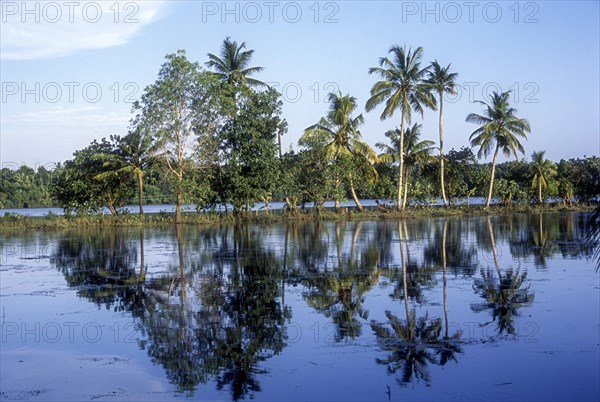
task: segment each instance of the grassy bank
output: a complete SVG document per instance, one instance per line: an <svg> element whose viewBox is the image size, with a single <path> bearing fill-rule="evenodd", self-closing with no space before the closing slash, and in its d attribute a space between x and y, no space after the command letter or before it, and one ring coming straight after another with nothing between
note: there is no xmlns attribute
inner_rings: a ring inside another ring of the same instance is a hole
<svg viewBox="0 0 600 402"><path fill-rule="evenodd" d="M251 212L235 216L230 213L226 214L210 213L188 213L183 215L183 224L194 225L221 224L233 224L246 222L263 223L268 223L292 221L310 221L371 220L384 219L388 220L412 218L435 217L495 215L514 213L529 213L571 211L586 211L594 209L594 205L580 205L572 207L566 207L560 204L538 206L516 205L511 207L495 206L484 208L480 206L454 206L446 208L433 206L410 208L402 212L390 210L386 211L371 209L360 212L353 208L344 208L338 213L332 210L299 210L294 213L280 211L269 211ZM81 227L129 227L174 225L174 214L168 213L160 213L141 216L133 214L119 215L103 215L63 216L52 214L41 217L30 217L19 215L11 215L0 217L0 228L19 228L42 229Z"/></svg>

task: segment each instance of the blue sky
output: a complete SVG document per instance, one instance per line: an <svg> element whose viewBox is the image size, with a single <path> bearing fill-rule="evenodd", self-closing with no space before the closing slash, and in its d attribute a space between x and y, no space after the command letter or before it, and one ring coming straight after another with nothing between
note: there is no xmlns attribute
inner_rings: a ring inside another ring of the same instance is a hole
<svg viewBox="0 0 600 402"><path fill-rule="evenodd" d="M476 102L492 91L513 89L513 104L520 116L530 120L532 131L525 145L527 159L534 150L547 150L547 158L556 159L600 155L600 30L600 6L598 1L480 2L363 1L305 2L275 1L238 2L204 1L73 1L1 1L0 70L2 89L0 128L0 160L3 167L49 165L70 158L73 152L104 136L126 133L132 101L141 95L144 87L154 81L166 54L185 48L190 59L204 64L208 52L217 53L226 35L255 51L253 65L266 67L257 78L272 84L283 93L283 113L290 126L284 142L285 148L294 147L304 128L316 122L327 111L326 94L337 89L356 97L367 123L362 127L363 138L372 145L385 139L383 133L399 124L400 115L380 122L381 108L366 114L363 108L376 77L367 72L395 44L424 48L424 63L436 59L442 64L452 63L462 85L459 95L446 101L444 115L446 150L466 145L474 126L464 122L466 114L483 110ZM423 122L423 138L437 140L437 112L426 111ZM422 121L416 114L413 121Z"/></svg>

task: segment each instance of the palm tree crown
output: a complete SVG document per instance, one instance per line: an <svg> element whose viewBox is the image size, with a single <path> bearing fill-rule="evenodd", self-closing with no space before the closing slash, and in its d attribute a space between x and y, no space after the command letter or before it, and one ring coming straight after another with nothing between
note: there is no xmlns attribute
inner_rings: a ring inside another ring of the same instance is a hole
<svg viewBox="0 0 600 402"><path fill-rule="evenodd" d="M349 95L342 96L341 92L336 93L329 93L328 98L330 105L330 109L326 116L320 119L318 123L307 128L300 141L304 141L313 137L321 137L330 138L326 146L326 159L330 161L338 161L345 156L355 161L366 163L371 169L372 175L376 178L376 172L372 165L378 160L377 154L367 143L363 141L359 128L364 122L362 114L352 118L352 114L356 107L356 98ZM358 209L362 211L362 207L355 193L353 181L353 171L348 171L347 176L350 187L351 193ZM336 199L336 210L338 204Z"/></svg>
<svg viewBox="0 0 600 402"><path fill-rule="evenodd" d="M483 115L472 113L467 116L466 121L472 123L482 125L471 134L470 139L472 147L479 147L477 157L488 156L495 145L500 150L507 156L513 155L518 159L517 151L524 153L524 148L517 137L527 139L526 132L530 132L530 126L527 120L515 116L517 110L511 107L509 103L510 90L499 94L496 92L492 93L490 103L479 101L486 109Z"/></svg>
<svg viewBox="0 0 600 402"><path fill-rule="evenodd" d="M330 138L330 142L327 145L327 152L326 156L328 160L333 160L342 155L346 155L352 157L363 157L372 163L378 160L375 152L367 143L363 141L359 126L364 123L364 118L361 114L355 117L350 116L356 108L356 98L349 95L342 96L341 92L328 94L328 100L330 103L330 109L326 117L321 119L318 123L307 128L302 138L307 139L313 136L325 136Z"/></svg>
<svg viewBox="0 0 600 402"><path fill-rule="evenodd" d="M250 76L263 70L263 67L249 67L250 61L255 50L245 50L246 46L245 41L239 45L228 37L226 37L221 47L220 57L208 52L209 61L205 63L207 67L211 68L219 78L232 84L241 83L245 83L256 86L268 86L263 82L258 80L250 77Z"/></svg>
<svg viewBox="0 0 600 402"><path fill-rule="evenodd" d="M466 121L480 125L470 136L471 147L479 147L478 153L478 157L488 156L491 151L495 147L492 164L492 168L489 191L485 207L489 207L492 195L496 162L497 155L500 149L507 156L513 155L518 159L517 150L524 154L524 149L518 137L527 139L526 132L530 132L530 126L528 120L515 116L516 110L510 106L509 101L510 91L498 94L496 91L490 96L491 103L477 101L486 107L483 115L472 113L467 116Z"/></svg>

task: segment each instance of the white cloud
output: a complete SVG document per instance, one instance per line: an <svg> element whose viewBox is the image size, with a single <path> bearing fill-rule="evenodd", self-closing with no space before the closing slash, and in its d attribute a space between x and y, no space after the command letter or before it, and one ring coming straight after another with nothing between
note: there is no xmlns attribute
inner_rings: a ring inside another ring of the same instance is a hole
<svg viewBox="0 0 600 402"><path fill-rule="evenodd" d="M1 1L1 11L0 60L27 60L63 57L80 51L105 48L126 44L145 26L155 22L166 13L167 1L81 1L68 2L54 1L50 2L36 1L25 2L9 1Z"/></svg>

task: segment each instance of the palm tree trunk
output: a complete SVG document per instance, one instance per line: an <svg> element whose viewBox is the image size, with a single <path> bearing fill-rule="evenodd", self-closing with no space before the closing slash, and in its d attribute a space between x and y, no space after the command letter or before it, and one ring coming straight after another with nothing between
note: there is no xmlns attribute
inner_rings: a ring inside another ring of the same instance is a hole
<svg viewBox="0 0 600 402"><path fill-rule="evenodd" d="M443 203L446 208L447 204L448 206L446 197L444 179L444 150L442 121L443 105L443 93L440 91L438 94L440 99L439 120L439 128L440 150L440 184Z"/></svg>
<svg viewBox="0 0 600 402"><path fill-rule="evenodd" d="M442 253L443 275L443 305L445 325L445 339L448 339L449 335L448 330L448 322L447 299L447 289L446 272L447 264L446 247L447 229L448 221L445 219L444 224L442 242Z"/></svg>
<svg viewBox="0 0 600 402"><path fill-rule="evenodd" d="M363 210L363 208L355 192L355 190L353 184L352 174L350 172L348 176L350 186L351 194L358 210L362 212Z"/></svg>
<svg viewBox="0 0 600 402"><path fill-rule="evenodd" d="M486 207L489 207L490 205L493 189L493 187L495 172L497 156L499 149L499 144L497 143L493 158L492 165L492 169L490 181L490 185L489 189L488 196L486 203Z"/></svg>
<svg viewBox="0 0 600 402"><path fill-rule="evenodd" d="M408 165L406 165L405 172L404 185L403 204L402 209L405 209L406 207L407 201L408 185L409 179L408 181L409 175L409 171L410 169Z"/></svg>
<svg viewBox="0 0 600 402"><path fill-rule="evenodd" d="M542 198L542 188L541 175L538 179L538 193L539 201L540 205L541 205L543 201Z"/></svg>
<svg viewBox="0 0 600 402"><path fill-rule="evenodd" d="M144 240L144 231L143 226L140 230L139 238L140 244L140 269L139 282L144 284L145 280L145 276L146 272L145 265L145 261Z"/></svg>
<svg viewBox="0 0 600 402"><path fill-rule="evenodd" d="M143 173L139 173L137 174L138 182L138 193L139 209L139 213L142 218L144 216L143 203Z"/></svg>
<svg viewBox="0 0 600 402"><path fill-rule="evenodd" d="M407 322L409 321L408 293L407 281L406 272L406 266L404 250L403 239L403 230L401 222L398 222L399 239L401 258L401 265L403 273L403 288L405 303L405 310Z"/></svg>
<svg viewBox="0 0 600 402"><path fill-rule="evenodd" d="M488 215L487 219L487 223L490 240L492 249L492 251L494 262L495 267L498 274L500 277L499 264L495 239L493 232L493 228L490 217Z"/></svg>
<svg viewBox="0 0 600 402"><path fill-rule="evenodd" d="M397 199L398 205L398 211L403 209L401 205L402 197L403 172L404 158L404 134L405 112L403 108L401 116L401 128L399 150L399 168L398 191L398 195Z"/></svg>

